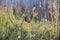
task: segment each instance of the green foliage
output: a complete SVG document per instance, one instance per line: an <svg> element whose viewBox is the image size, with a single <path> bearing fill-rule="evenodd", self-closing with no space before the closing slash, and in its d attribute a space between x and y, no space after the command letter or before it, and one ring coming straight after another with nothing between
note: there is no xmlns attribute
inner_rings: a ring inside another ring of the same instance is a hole
<svg viewBox="0 0 60 40"><path fill-rule="evenodd" d="M0 12L0 40L49 40L53 39L54 40L57 36L56 37L57 32L57 28L54 26L53 25L55 24L51 25L51 24L48 20L44 19L40 19L42 20L40 22L36 22L33 20L32 19L31 23L28 23L24 21L22 22L22 20L23 18L19 20L18 19L15 25L11 22L11 21L8 14L6 13ZM21 24L22 23L22 24L23 25L20 25ZM18 23L19 21L20 23ZM21 22L20 22L20 21L21 21Z"/></svg>

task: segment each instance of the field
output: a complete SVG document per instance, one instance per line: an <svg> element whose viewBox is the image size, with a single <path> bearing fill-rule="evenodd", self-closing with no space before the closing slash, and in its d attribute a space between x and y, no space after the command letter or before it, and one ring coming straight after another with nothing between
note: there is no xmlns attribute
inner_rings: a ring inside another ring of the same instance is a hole
<svg viewBox="0 0 60 40"><path fill-rule="evenodd" d="M32 9L36 6L37 7L35 4L34 7L31 8L31 11L30 11L26 9L30 9L26 6L22 6L22 7L23 8L19 9L21 7L16 6L16 4L11 6L11 7L4 5L5 6L0 6L1 7L0 10L0 40L59 40L59 35L60 37L59 30L60 23L59 18L59 9L58 5L56 5L57 3L56 2L56 0L53 2L56 3L56 4L52 6L55 6L51 8L52 4L51 5L51 1L48 1L48 7L49 5L47 12L45 8L44 10L45 7L44 4L41 8L37 8L39 12L35 12L37 11ZM37 14L35 16L35 13L39 13ZM41 9L42 11L43 12L40 11ZM53 9L53 10L52 11L52 9Z"/></svg>
<svg viewBox="0 0 60 40"><path fill-rule="evenodd" d="M48 20L43 18L43 20L42 18L40 22L36 22L32 20L30 23L26 23L28 22L22 20L24 19L22 18L21 17L18 21L17 19L13 20L15 22L13 23L9 17L8 13L0 12L0 40L55 40L56 39L58 34L57 35L58 29L57 30L58 26L56 26L57 23L53 21L54 22L49 22ZM24 22L22 24L22 21Z"/></svg>

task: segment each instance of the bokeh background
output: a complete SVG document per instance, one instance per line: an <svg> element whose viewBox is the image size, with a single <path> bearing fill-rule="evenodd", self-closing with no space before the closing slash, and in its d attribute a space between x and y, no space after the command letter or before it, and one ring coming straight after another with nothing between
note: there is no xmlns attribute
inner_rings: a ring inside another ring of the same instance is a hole
<svg viewBox="0 0 60 40"><path fill-rule="evenodd" d="M59 40L59 39L60 33L59 35L60 31L60 0L0 0L0 40ZM35 4L36 10L35 9L36 13L38 13L37 17L36 15L31 21L30 18L32 14L32 10ZM26 20L30 20L30 23L26 22L24 18L27 17L28 19Z"/></svg>

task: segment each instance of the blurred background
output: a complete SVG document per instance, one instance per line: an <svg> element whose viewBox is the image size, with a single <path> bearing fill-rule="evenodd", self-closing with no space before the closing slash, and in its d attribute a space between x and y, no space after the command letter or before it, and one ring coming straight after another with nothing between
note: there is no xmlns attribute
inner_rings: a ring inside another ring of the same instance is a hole
<svg viewBox="0 0 60 40"><path fill-rule="evenodd" d="M0 40L59 40L60 34L60 0L0 0Z"/></svg>

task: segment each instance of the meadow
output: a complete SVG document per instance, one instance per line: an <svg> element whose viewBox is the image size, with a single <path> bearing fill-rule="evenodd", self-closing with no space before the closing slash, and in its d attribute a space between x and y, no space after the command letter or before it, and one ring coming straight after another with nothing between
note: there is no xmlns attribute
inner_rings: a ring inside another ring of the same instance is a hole
<svg viewBox="0 0 60 40"><path fill-rule="evenodd" d="M11 20L8 14L9 13L7 13L0 11L0 40L55 40L58 36L58 21L56 24L56 20L52 22L49 22L47 19L43 18L42 18L40 22L36 22L33 20L29 23L28 24L25 20L24 22L22 17L19 18L21 19L16 19L16 18ZM22 22L23 20L23 24ZM12 16L11 15L11 17L12 17ZM13 22L12 23L12 21L13 21Z"/></svg>
<svg viewBox="0 0 60 40"><path fill-rule="evenodd" d="M17 9L14 4L13 6L9 8L10 7L6 7L6 4L4 7L0 8L0 40L60 40L58 39L59 35L59 27L60 21L58 20L59 12L58 13L59 9L57 5L55 5L54 9L53 7L55 14L52 14L52 13L51 9L53 8L50 8L50 10L46 12L45 10L44 13L46 15L43 15L44 17L45 18L41 17L42 16L38 14L36 17L36 19L34 19L30 20L31 12L29 13L27 9L26 11L26 7L24 10L23 8L21 13L21 9L20 11L18 7ZM28 17L27 21L29 18L30 22L29 23L25 21L24 17L28 16L26 17ZM53 21L49 21L50 16L47 14L50 13L52 17L52 20ZM51 7L51 4L50 2L49 7ZM47 17L48 15L48 19ZM52 16L52 15L53 15L54 16ZM54 17L54 18L53 19L53 17Z"/></svg>

